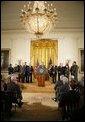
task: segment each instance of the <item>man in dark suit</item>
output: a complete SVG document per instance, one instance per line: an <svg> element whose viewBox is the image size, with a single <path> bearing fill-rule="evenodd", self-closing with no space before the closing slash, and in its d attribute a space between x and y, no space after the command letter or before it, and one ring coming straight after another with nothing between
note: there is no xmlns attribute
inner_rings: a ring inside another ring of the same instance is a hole
<svg viewBox="0 0 85 122"><path fill-rule="evenodd" d="M19 65L17 67L18 74L19 82L22 80L21 76L22 66L19 62Z"/></svg>
<svg viewBox="0 0 85 122"><path fill-rule="evenodd" d="M38 86L45 86L45 82L46 78L47 70L43 62L42 61L41 65L38 66L37 71L37 76L38 82Z"/></svg>
<svg viewBox="0 0 85 122"><path fill-rule="evenodd" d="M15 99L13 96L12 100L16 99L16 101L20 108L23 103L21 100L22 100L22 92L19 85L18 84L16 76L11 76L11 82L8 82L7 85L7 91L10 92L14 93L15 91L17 93L17 97Z"/></svg>
<svg viewBox="0 0 85 122"><path fill-rule="evenodd" d="M30 71L30 67L28 66L26 62L25 63L25 71L26 83L29 83Z"/></svg>
<svg viewBox="0 0 85 122"><path fill-rule="evenodd" d="M23 84L25 81L25 73L26 67L26 63L23 63L22 66L21 73L21 77Z"/></svg>
<svg viewBox="0 0 85 122"><path fill-rule="evenodd" d="M64 74L69 80L69 64L67 62L66 65L64 67Z"/></svg>
<svg viewBox="0 0 85 122"><path fill-rule="evenodd" d="M32 67L30 63L29 66L30 73L29 76L30 74L29 79L30 81L28 82L32 83L32 79L33 69L33 65Z"/></svg>
<svg viewBox="0 0 85 122"><path fill-rule="evenodd" d="M17 73L18 71L17 63L16 65L15 63L14 69L14 73Z"/></svg>
<svg viewBox="0 0 85 122"><path fill-rule="evenodd" d="M51 71L51 75L53 83L57 82L56 81L57 73L57 65L52 65L50 71Z"/></svg>
<svg viewBox="0 0 85 122"><path fill-rule="evenodd" d="M38 66L37 70L37 74L42 74L46 75L47 74L47 70L43 62L42 61L41 65Z"/></svg>
<svg viewBox="0 0 85 122"><path fill-rule="evenodd" d="M13 74L13 68L11 63L8 68L8 72L9 76L11 74Z"/></svg>
<svg viewBox="0 0 85 122"><path fill-rule="evenodd" d="M58 80L60 80L60 76L63 75L64 75L64 68L62 63L60 63L60 65L58 67Z"/></svg>
<svg viewBox="0 0 85 122"><path fill-rule="evenodd" d="M79 68L77 64L76 65L76 61L74 61L73 64L70 69L71 75L75 76L74 77L74 79L77 83L78 79L78 68Z"/></svg>

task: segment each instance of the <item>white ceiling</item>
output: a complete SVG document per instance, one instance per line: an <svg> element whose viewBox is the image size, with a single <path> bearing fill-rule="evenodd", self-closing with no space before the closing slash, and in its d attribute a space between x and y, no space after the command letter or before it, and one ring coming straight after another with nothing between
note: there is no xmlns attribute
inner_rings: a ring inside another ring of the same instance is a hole
<svg viewBox="0 0 85 122"><path fill-rule="evenodd" d="M48 1L46 2L50 3L52 2L54 7L56 7L58 15L58 22L56 24L56 28L61 29L67 29L65 28L72 29L70 28L77 29L83 29L84 27L84 1ZM21 9L23 9L23 7L24 3L28 3L30 1L1 1L1 30L22 30L24 29L20 21L20 17Z"/></svg>

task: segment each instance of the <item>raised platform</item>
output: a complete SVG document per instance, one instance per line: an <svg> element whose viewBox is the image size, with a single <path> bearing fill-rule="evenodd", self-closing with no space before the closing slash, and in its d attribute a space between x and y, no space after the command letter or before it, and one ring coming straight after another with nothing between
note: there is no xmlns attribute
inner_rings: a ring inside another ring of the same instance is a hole
<svg viewBox="0 0 85 122"><path fill-rule="evenodd" d="M36 79L35 81L32 82L34 83L20 83L21 89L22 87L22 92L25 93L55 93L54 87L55 83L54 85L51 81L45 81L45 86L41 87L42 86L38 86L38 83Z"/></svg>

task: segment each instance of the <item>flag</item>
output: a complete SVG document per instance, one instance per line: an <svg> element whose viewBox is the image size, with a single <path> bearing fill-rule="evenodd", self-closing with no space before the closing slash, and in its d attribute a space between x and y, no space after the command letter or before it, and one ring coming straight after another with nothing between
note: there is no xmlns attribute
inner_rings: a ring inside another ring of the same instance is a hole
<svg viewBox="0 0 85 122"><path fill-rule="evenodd" d="M37 78L37 68L39 65L38 58L37 61L34 67L34 78Z"/></svg>
<svg viewBox="0 0 85 122"><path fill-rule="evenodd" d="M48 65L48 69L49 67L52 63L52 59L50 58Z"/></svg>
<svg viewBox="0 0 85 122"><path fill-rule="evenodd" d="M39 63L37 58L37 66L39 66Z"/></svg>
<svg viewBox="0 0 85 122"><path fill-rule="evenodd" d="M50 57L49 65L53 64L52 63L52 61Z"/></svg>

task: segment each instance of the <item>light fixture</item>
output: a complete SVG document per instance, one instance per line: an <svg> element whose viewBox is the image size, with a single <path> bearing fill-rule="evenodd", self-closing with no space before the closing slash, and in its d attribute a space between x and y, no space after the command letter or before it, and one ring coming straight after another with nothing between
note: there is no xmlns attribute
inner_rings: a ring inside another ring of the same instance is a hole
<svg viewBox="0 0 85 122"><path fill-rule="evenodd" d="M45 1L34 1L34 3L32 6L32 2L30 2L26 5L24 5L24 9L22 9L22 12L20 17L21 19L21 21L29 32L36 34L37 36L42 35L45 33L49 32L53 26L53 25L57 19L57 17L56 8L53 8L53 4L51 3L52 4L47 4L47 2Z"/></svg>

